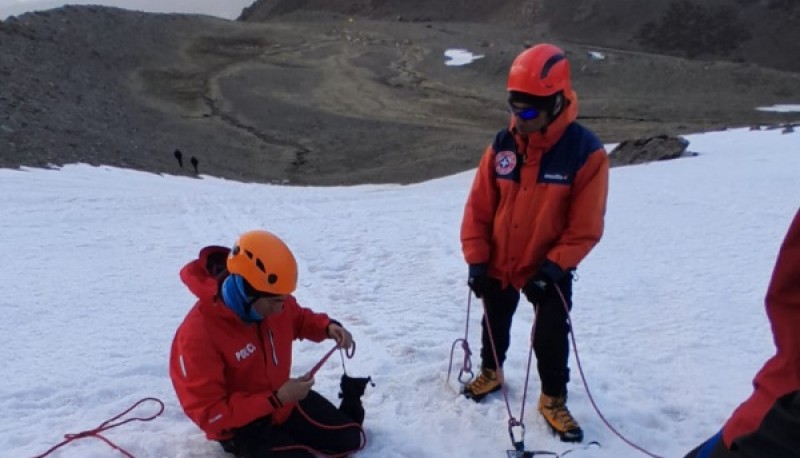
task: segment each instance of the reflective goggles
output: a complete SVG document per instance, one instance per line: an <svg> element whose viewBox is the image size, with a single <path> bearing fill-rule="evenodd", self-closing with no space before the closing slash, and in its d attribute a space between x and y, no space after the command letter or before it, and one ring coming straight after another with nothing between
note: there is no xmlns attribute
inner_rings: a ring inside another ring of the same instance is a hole
<svg viewBox="0 0 800 458"><path fill-rule="evenodd" d="M524 121L528 121L534 119L539 116L541 111L533 107L517 108L512 105L509 105L509 112L520 119Z"/></svg>

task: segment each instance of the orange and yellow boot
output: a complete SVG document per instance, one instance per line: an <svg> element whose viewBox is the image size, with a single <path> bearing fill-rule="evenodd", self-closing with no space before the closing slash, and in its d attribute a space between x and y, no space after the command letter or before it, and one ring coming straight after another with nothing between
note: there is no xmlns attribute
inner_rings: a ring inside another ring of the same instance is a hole
<svg viewBox="0 0 800 458"><path fill-rule="evenodd" d="M542 393L539 400L539 411L555 434L557 434L563 442L581 442L583 439L583 432L579 425L567 408L565 395L554 397L548 396Z"/></svg>
<svg viewBox="0 0 800 458"><path fill-rule="evenodd" d="M464 386L463 393L466 397L475 401L475 402L479 402L489 394L497 391L502 388L502 381L499 373L495 370L483 368L476 379Z"/></svg>

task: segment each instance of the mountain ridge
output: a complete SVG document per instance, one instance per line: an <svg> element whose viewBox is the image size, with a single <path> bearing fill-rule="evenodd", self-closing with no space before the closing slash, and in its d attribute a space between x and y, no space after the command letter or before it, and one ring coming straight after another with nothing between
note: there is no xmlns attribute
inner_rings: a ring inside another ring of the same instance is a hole
<svg viewBox="0 0 800 458"><path fill-rule="evenodd" d="M308 0L297 9L260 21L230 21L203 16L144 13L98 6L69 6L0 21L0 71L3 81L0 104L0 167L47 166L76 162L113 165L155 172L194 175L192 170L179 168L172 153L176 148L199 159L199 172L236 180L307 185L344 185L366 183L412 183L472 169L496 131L508 123L504 87L507 68L516 54L536 41L551 41L563 47L572 63L574 83L580 99L579 121L594 130L606 144L658 134L680 134L742 126L797 121L798 114L756 111L756 107L800 101L800 74L734 61L692 59L564 41L546 31L496 23L412 21L402 18L380 20L311 9L313 2ZM463 67L444 66L444 50L465 47L485 57ZM602 50L607 59L597 60L588 56L592 50Z"/></svg>

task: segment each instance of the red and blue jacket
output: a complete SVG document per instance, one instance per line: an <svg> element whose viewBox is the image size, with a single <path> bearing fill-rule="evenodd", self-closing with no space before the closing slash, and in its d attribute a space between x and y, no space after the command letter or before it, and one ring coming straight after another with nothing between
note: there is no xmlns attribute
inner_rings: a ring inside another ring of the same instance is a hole
<svg viewBox="0 0 800 458"><path fill-rule="evenodd" d="M521 288L533 275L542 270L556 280L565 271L576 268L602 237L608 189L609 161L603 145L593 133L576 122L577 112L577 96L571 91L567 94L568 106L543 132L523 136L517 135L514 118L510 127L499 132L482 157L467 200L461 227L462 250L467 264L487 264L489 276L499 279L503 284Z"/></svg>
<svg viewBox="0 0 800 458"><path fill-rule="evenodd" d="M779 457L800 456L800 211L798 211L781 248L766 296L766 312L771 324L777 353L766 362L753 381L754 390L750 398L737 408L722 430L722 438L727 448L735 450L743 447L756 446L760 443L767 447L768 439L776 442L767 448L755 449L759 452L747 456Z"/></svg>
<svg viewBox="0 0 800 458"><path fill-rule="evenodd" d="M696 458L800 458L800 212L798 210L781 247L767 292L765 302L767 315L771 323L776 350L775 355L768 360L754 378L754 390L751 396L735 410L720 432L686 456Z"/></svg>
<svg viewBox="0 0 800 458"><path fill-rule="evenodd" d="M185 266L180 272L181 279L199 299L176 331L171 350L169 373L179 401L187 416L212 440L224 440L232 437L232 430L269 415L274 424L285 422L295 404L281 405L274 394L289 379L292 362L292 342L296 339L307 339L318 342L327 338L327 326L331 321L326 314L316 313L299 305L291 295L284 304L283 312L252 324L246 323L224 304L219 294L219 280L209 270L209 259L216 257L223 259L229 250L221 247L207 247L200 251L199 257Z"/></svg>

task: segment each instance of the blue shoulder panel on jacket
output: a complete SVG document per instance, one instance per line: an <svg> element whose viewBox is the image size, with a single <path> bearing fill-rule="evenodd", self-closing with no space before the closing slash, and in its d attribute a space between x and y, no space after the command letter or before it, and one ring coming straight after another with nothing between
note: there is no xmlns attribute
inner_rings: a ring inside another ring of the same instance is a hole
<svg viewBox="0 0 800 458"><path fill-rule="evenodd" d="M577 123L572 123L567 128L559 141L543 156L537 181L543 183L571 185L577 172L587 161L591 154L604 146L594 133ZM503 129L497 133L492 146L495 155L494 162L495 178L520 182L520 170L524 161L523 155L517 152L517 145L514 137L508 129Z"/></svg>
<svg viewBox="0 0 800 458"><path fill-rule="evenodd" d="M523 162L522 157L517 151L517 145L514 137L508 129L504 129L498 132L492 145L495 156L494 166L495 176L498 179L502 179L511 180L517 183L520 183L520 169Z"/></svg>
<svg viewBox="0 0 800 458"><path fill-rule="evenodd" d="M560 140L543 156L537 181L543 183L571 185L577 173L586 162L592 153L604 146L594 133L574 121L567 128Z"/></svg>

